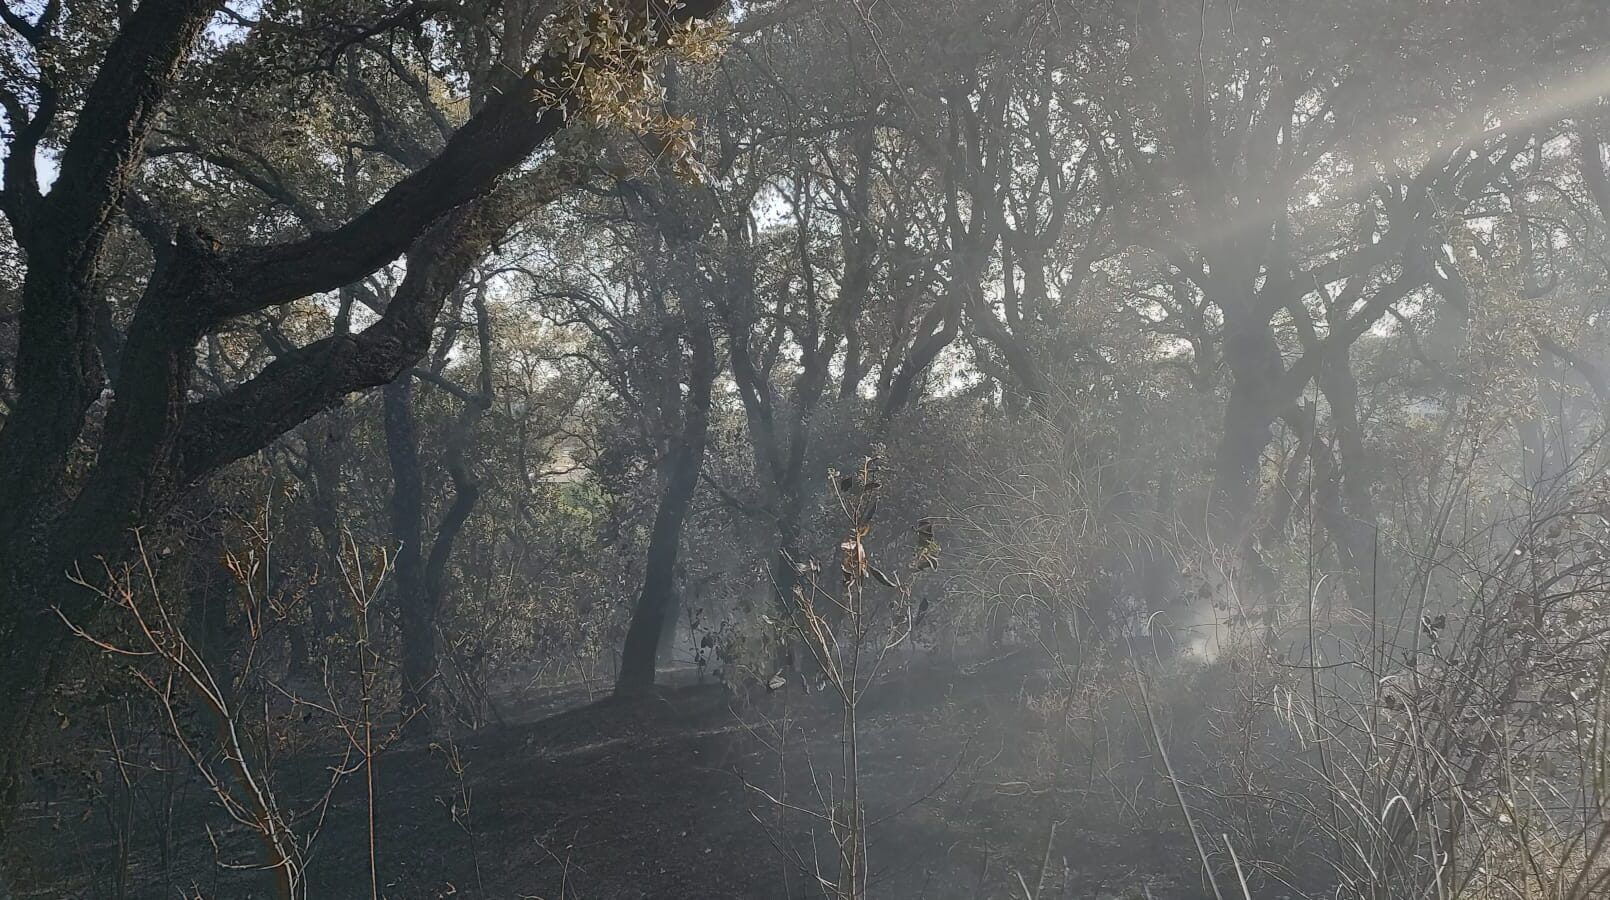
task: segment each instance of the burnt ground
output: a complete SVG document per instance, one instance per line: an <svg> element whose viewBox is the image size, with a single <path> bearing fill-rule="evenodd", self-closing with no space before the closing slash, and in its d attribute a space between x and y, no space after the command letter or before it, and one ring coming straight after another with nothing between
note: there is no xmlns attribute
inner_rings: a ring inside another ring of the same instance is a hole
<svg viewBox="0 0 1610 900"><path fill-rule="evenodd" d="M824 808L822 789L840 766L839 709L831 694L786 689L745 703L720 686L683 684L641 698L590 703L575 689L506 701L512 722L455 738L463 778L456 777L442 748L393 747L380 759L376 823L381 893L390 898L769 898L822 896L801 867L815 857L831 872L833 847L811 814ZM870 819L871 896L908 898L1205 897L1187 836L1162 814L1148 830L1089 792L1060 787L1023 700L1041 680L1032 661L1010 657L978 668L921 660L871 690L860 712L861 781ZM20 897L268 897L264 874L219 866L218 858L252 859L252 844L224 840L216 851L204 835L220 819L197 791L172 829L189 834L160 858L135 839L121 890L108 870L119 854L111 841L64 840L100 820L86 812L77 826L54 817L54 839L37 816L35 876L51 884ZM310 897L368 897L367 813L361 778L344 782L313 850ZM304 760L306 784L320 784L319 760Z"/></svg>

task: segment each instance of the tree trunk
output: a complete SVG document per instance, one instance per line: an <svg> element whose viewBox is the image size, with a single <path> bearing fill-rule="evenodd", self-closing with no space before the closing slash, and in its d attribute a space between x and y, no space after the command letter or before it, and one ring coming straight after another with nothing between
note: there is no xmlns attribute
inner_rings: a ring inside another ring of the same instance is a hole
<svg viewBox="0 0 1610 900"><path fill-rule="evenodd" d="M1224 412L1223 429L1215 459L1212 520L1215 539L1225 548L1233 548L1237 559L1245 558L1252 549L1253 511L1257 497L1263 453L1273 438L1272 426L1286 404L1276 405L1277 385L1284 373L1284 364L1267 317L1234 305L1222 305L1226 315L1225 358L1232 370L1230 393Z"/></svg>
<svg viewBox="0 0 1610 900"><path fill-rule="evenodd" d="M408 733L416 735L427 731L432 710L433 683L439 675L438 631L447 588L447 569L457 538L480 497L480 488L465 459L465 451L479 418L490 405L492 392L490 328L483 289L476 294L481 371L478 394L465 399L465 407L451 425L445 439L446 467L454 489L454 498L442 513L427 552L424 525L426 519L425 474L419 453L419 430L414 408L414 381L408 375L383 388L385 433L393 480L392 509L392 541L396 550L395 579L402 636L403 701Z"/></svg>
<svg viewBox="0 0 1610 900"><path fill-rule="evenodd" d="M1327 360L1321 369L1319 384L1330 408L1332 428L1336 434L1338 449L1336 461L1341 491L1341 510L1334 537L1338 544L1338 554L1344 562L1344 583L1351 603L1355 609L1370 610L1378 591L1391 592L1382 584L1387 572L1377 558L1376 532L1378 523L1373 502L1373 469L1368 459L1359 412L1358 387L1347 352L1344 348L1338 357Z"/></svg>
<svg viewBox="0 0 1610 900"><path fill-rule="evenodd" d="M691 316L688 339L692 349L681 431L663 462L664 481L645 562L644 578L623 648L615 692L622 695L645 691L654 685L661 635L675 606L675 572L682 532L695 494L707 443L712 389L717 369L712 336L701 314ZM688 307L699 301L686 301Z"/></svg>
<svg viewBox="0 0 1610 900"><path fill-rule="evenodd" d="M402 705L409 727L405 730L418 735L426 724L432 682L436 673L435 619L439 599L431 589L425 572L423 541L424 498L423 472L419 457L418 434L413 409L413 391L411 379L405 377L383 388L385 437L393 484L391 503L391 538L394 552L393 579L401 636Z"/></svg>
<svg viewBox="0 0 1610 900"><path fill-rule="evenodd" d="M349 617L346 613L344 590L338 577L343 555L340 502L336 487L341 479L341 462L328 445L345 439L347 426L341 411L335 410L305 430L304 439L307 445L306 482L308 486L313 523L319 534L323 552L322 565L326 567L329 577L322 578L311 598L310 618L311 640L316 647L342 630Z"/></svg>
<svg viewBox="0 0 1610 900"><path fill-rule="evenodd" d="M1271 422L1253 388L1239 379L1232 385L1231 394L1225 408L1223 431L1215 458L1214 505L1217 538L1231 546L1239 546L1250 527L1262 454L1272 439Z"/></svg>

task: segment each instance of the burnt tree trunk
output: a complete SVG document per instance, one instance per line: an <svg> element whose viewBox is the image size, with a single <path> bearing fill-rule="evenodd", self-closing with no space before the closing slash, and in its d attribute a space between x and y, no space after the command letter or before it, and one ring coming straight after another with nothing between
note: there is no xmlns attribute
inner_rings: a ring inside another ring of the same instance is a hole
<svg viewBox="0 0 1610 900"><path fill-rule="evenodd" d="M453 498L443 511L432 538L424 533L427 516L426 469L421 459L419 425L415 410L415 388L412 378L403 378L384 387L384 428L393 484L391 510L396 592L401 634L405 733L414 737L428 732L433 714L433 682L440 676L439 623L447 592L447 568L459 535L480 498L480 486L470 470L464 454L481 416L492 404L492 340L483 282L475 293L480 370L477 394L461 393L465 406L445 434L445 466L453 487ZM438 384L452 385L433 373Z"/></svg>
<svg viewBox="0 0 1610 900"><path fill-rule="evenodd" d="M103 388L105 376L94 333L108 230L142 158L145 140L179 71L216 4L197 0L141 5L108 48L60 156L59 175L49 194L40 193L34 163L36 145L51 122L43 106L31 122L11 121L0 203L28 263L23 285L16 364L17 399L0 435L0 734L0 838L6 833L29 729L45 691L61 667L66 634L52 610L68 587L66 575L72 560L87 559L96 548L83 534L57 528L72 499L67 464L84 426L84 417Z"/></svg>
<svg viewBox="0 0 1610 900"><path fill-rule="evenodd" d="M682 427L662 461L663 485L645 561L644 578L624 644L615 690L618 695L640 692L654 686L661 635L676 604L674 579L683 528L691 508L703 462L708 436L712 388L717 371L713 339L702 313L689 314L686 338L690 357L682 415ZM684 313L695 310L698 300L684 300Z"/></svg>
<svg viewBox="0 0 1610 900"><path fill-rule="evenodd" d="M1359 409L1358 385L1345 347L1338 356L1327 361L1320 371L1319 386L1330 408L1331 423L1338 442L1336 464L1340 481L1340 510L1334 534L1343 568L1344 585L1350 602L1355 609L1369 610L1377 600L1377 592L1390 593L1390 587L1382 582L1388 572L1377 557L1376 531L1378 522L1373 500L1372 468L1365 447Z"/></svg>
<svg viewBox="0 0 1610 900"><path fill-rule="evenodd" d="M1271 408L1275 387L1284 372L1280 353L1266 317L1226 314L1225 358L1231 368L1230 394L1225 407L1222 432L1215 459L1213 491L1215 537L1224 545L1243 553L1251 531L1263 453L1273 438L1272 425L1281 409Z"/></svg>
<svg viewBox="0 0 1610 900"><path fill-rule="evenodd" d="M401 640L402 701L410 732L417 733L424 722L435 667L436 649L435 618L440 599L427 581L423 546L424 516L424 472L419 456L418 428L413 411L413 390L410 378L402 378L383 388L385 438L393 482L390 508L393 549L393 583Z"/></svg>

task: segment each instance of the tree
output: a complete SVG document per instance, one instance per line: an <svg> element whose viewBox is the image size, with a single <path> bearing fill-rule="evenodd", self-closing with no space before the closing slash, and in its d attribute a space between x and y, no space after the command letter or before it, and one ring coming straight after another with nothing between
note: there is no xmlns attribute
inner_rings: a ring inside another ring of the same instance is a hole
<svg viewBox="0 0 1610 900"><path fill-rule="evenodd" d="M1119 221L1122 242L1147 249L1159 264L1165 289L1152 292L1151 316L1196 349L1218 347L1194 362L1209 382L1221 363L1228 376L1211 503L1218 542L1254 557L1254 514L1263 462L1276 423L1302 416L1298 406L1311 384L1323 395L1338 442L1339 505L1332 514L1356 602L1374 565L1372 483L1359 426L1350 352L1355 343L1409 300L1429 297L1447 234L1442 216L1479 194L1529 139L1528 112L1490 129L1483 120L1505 86L1537 77L1519 42L1481 61L1416 55L1409 46L1491 42L1484 18L1472 11L1440 15L1406 9L1361 21L1354 4L1331 4L1300 28L1295 19L1311 15L1306 5L1262 4L1205 12L1197 4L1146 1L1109 21L1093 20L1135 54L1092 62L1088 103L1112 171L1139 190ZM1400 102L1387 101L1377 89L1387 78L1414 87ZM1538 13L1543 20L1572 19L1574 6L1560 3Z"/></svg>
<svg viewBox="0 0 1610 900"><path fill-rule="evenodd" d="M8 84L2 98L9 125L1 206L28 263L20 303L15 397L0 436L0 578L0 727L11 737L0 759L0 781L9 796L38 704L62 669L66 635L56 611L81 622L96 609L93 597L64 589L65 573L121 546L130 530L161 515L188 488L352 393L393 380L424 353L442 301L473 265L519 218L569 180L548 167L510 174L579 115L610 115L619 98L598 82L652 65L666 35L717 8L714 0L678 4L606 5L561 21L548 51L529 67L501 68L484 103L459 126L425 165L395 182L368 207L335 227L264 245L224 246L202 226L168 221L161 200L134 191L150 133L217 8L216 2L142 3L116 23L80 99L67 91L50 50L77 18L63 19L55 1L33 22L8 14L7 24L31 50L36 79ZM406 254L408 270L382 316L361 332L332 334L283 354L230 391L198 400L191 397L197 342L245 316L351 284ZM154 259L125 332L110 384L95 333L109 238L121 212L149 244ZM93 408L109 388L104 424L86 472L73 469ZM36 159L47 138L60 142L58 173L47 194L42 188ZM296 9L266 10L293 18Z"/></svg>

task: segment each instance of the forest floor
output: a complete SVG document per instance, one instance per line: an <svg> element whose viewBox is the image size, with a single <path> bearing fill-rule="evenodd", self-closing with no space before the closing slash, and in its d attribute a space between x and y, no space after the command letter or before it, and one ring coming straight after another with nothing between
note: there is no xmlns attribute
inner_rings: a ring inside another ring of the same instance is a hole
<svg viewBox="0 0 1610 900"><path fill-rule="evenodd" d="M425 747L394 746L381 758L375 819L381 895L392 898L799 898L823 896L806 871L818 861L828 874L834 870L834 846L815 814L828 809L822 795L841 769L840 710L833 693L802 693L792 686L745 704L717 684L678 684L640 698L591 702L579 687L504 699L509 722ZM1206 895L1186 833L1166 821L1144 829L1083 792L1061 789L1044 759L1051 751L1023 700L1044 680L1036 664L1023 654L971 667L931 658L914 661L870 690L859 714L861 784L870 820L871 898L1198 898ZM55 884L24 897L267 897L265 874L219 866L219 855L251 859L250 843L214 849L201 822L218 816L198 806L188 818L190 835L159 856L133 840L120 888L105 869L120 856L114 842L56 842ZM369 897L368 808L361 778L340 787L313 851L309 873L312 898ZM317 784L326 762L309 760L307 782Z"/></svg>

